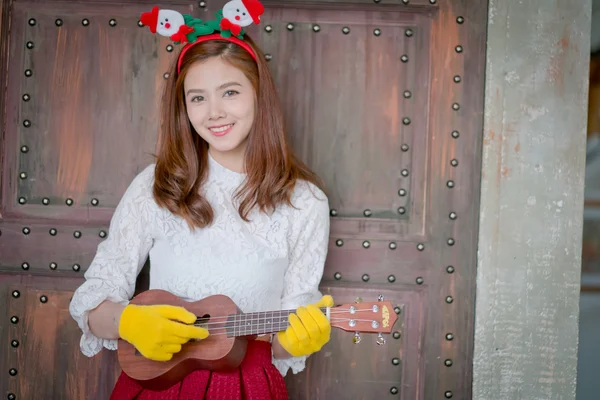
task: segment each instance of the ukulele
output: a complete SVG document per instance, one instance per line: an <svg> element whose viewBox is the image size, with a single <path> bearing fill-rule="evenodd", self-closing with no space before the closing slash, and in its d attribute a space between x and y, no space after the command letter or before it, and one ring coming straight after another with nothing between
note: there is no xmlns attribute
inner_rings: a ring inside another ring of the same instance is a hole
<svg viewBox="0 0 600 400"><path fill-rule="evenodd" d="M183 307L198 316L194 325L207 329L210 335L204 340L193 339L183 345L181 351L174 354L170 361L155 361L146 358L130 343L122 339L118 340L118 359L123 372L136 381L144 388L152 390L163 390L170 387L195 370L227 371L237 368L241 363L245 354L248 340L252 340L258 335L274 333L288 329L288 316L297 310L285 310L243 313L229 297L224 295L214 295L195 302L187 302L167 291L154 289L140 293L131 300L131 304L144 305L154 305L163 304ZM320 309L328 316L331 326L349 332L354 332L354 343L360 343L360 333L378 333L377 344L385 344L383 333L389 334L398 318L390 301L383 301L383 296L379 296L379 302L361 302Z"/></svg>

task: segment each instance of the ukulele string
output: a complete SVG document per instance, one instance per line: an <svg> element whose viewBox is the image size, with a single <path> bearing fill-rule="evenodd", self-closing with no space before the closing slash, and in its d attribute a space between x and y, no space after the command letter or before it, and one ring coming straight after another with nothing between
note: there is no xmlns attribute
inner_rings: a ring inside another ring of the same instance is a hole
<svg viewBox="0 0 600 400"><path fill-rule="evenodd" d="M352 320L359 322L371 322L374 320L368 319L364 319L342 318L333 318L329 321L334 323L342 322L346 322ZM199 323L195 323L190 326L207 327L217 325L226 325L230 322L218 322L210 323L203 324ZM272 323L262 322L258 320L253 321L243 321L246 322L257 322L259 323L251 326L254 327L258 326L267 328L267 324L271 326L276 324L278 322ZM289 325L287 320L283 321L278 321L280 325L285 324L286 326ZM244 326L237 326L237 324L234 328L244 329ZM225 329L227 326L224 326L220 329Z"/></svg>
<svg viewBox="0 0 600 400"><path fill-rule="evenodd" d="M278 318L286 318L290 314L295 312L293 311L274 311L274 313L281 313L279 316L271 314L269 317L265 316L257 316L253 318L248 318L248 314L232 314L224 316L207 317L207 319L211 321L224 320L228 320L233 317L233 322L242 322L240 321L249 322L256 321L267 318L275 319ZM345 310L337 311L338 309L330 311L330 315L340 314L341 313L345 314L349 313L349 310ZM368 311L369 313L374 311L371 309L362 309L360 310L355 310L355 313ZM197 319L201 319L204 317L197 317ZM267 314L272 312L268 311ZM287 315L284 313L288 313Z"/></svg>

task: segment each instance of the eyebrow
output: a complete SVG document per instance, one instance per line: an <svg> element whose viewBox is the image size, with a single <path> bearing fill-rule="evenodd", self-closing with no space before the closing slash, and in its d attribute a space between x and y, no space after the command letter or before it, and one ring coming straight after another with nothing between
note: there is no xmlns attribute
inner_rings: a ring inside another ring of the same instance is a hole
<svg viewBox="0 0 600 400"><path fill-rule="evenodd" d="M218 87L217 90L222 90L229 87L234 86L242 86L240 83L236 82L227 82ZM192 93L203 93L206 91L203 89L191 89L187 91L187 95L191 94Z"/></svg>

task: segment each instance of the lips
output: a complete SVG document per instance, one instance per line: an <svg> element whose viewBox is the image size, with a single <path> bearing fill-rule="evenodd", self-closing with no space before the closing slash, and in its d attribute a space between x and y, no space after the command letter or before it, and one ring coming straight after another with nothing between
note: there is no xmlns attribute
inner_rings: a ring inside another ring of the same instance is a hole
<svg viewBox="0 0 600 400"><path fill-rule="evenodd" d="M212 134L219 137L224 136L230 132L234 125L235 124L226 124L228 125L224 125L212 127L208 128L211 133Z"/></svg>

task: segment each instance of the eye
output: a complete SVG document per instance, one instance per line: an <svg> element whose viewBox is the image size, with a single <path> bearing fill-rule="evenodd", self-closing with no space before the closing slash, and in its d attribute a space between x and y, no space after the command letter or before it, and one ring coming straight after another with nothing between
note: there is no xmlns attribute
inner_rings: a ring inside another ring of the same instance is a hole
<svg viewBox="0 0 600 400"><path fill-rule="evenodd" d="M161 21L160 24L163 25L165 24Z"/></svg>
<svg viewBox="0 0 600 400"><path fill-rule="evenodd" d="M240 93L234 90L229 90L225 92L225 96L230 97L236 94L238 94Z"/></svg>
<svg viewBox="0 0 600 400"><path fill-rule="evenodd" d="M244 11L243 16L246 16L246 13Z"/></svg>
<svg viewBox="0 0 600 400"><path fill-rule="evenodd" d="M165 20L167 23L169 21L167 17Z"/></svg>
<svg viewBox="0 0 600 400"><path fill-rule="evenodd" d="M200 102L204 100L204 97L202 96L195 96L190 99L190 102L195 103L196 103Z"/></svg>
<svg viewBox="0 0 600 400"><path fill-rule="evenodd" d="M241 11L239 9L235 9L237 10L235 11L239 13Z"/></svg>

